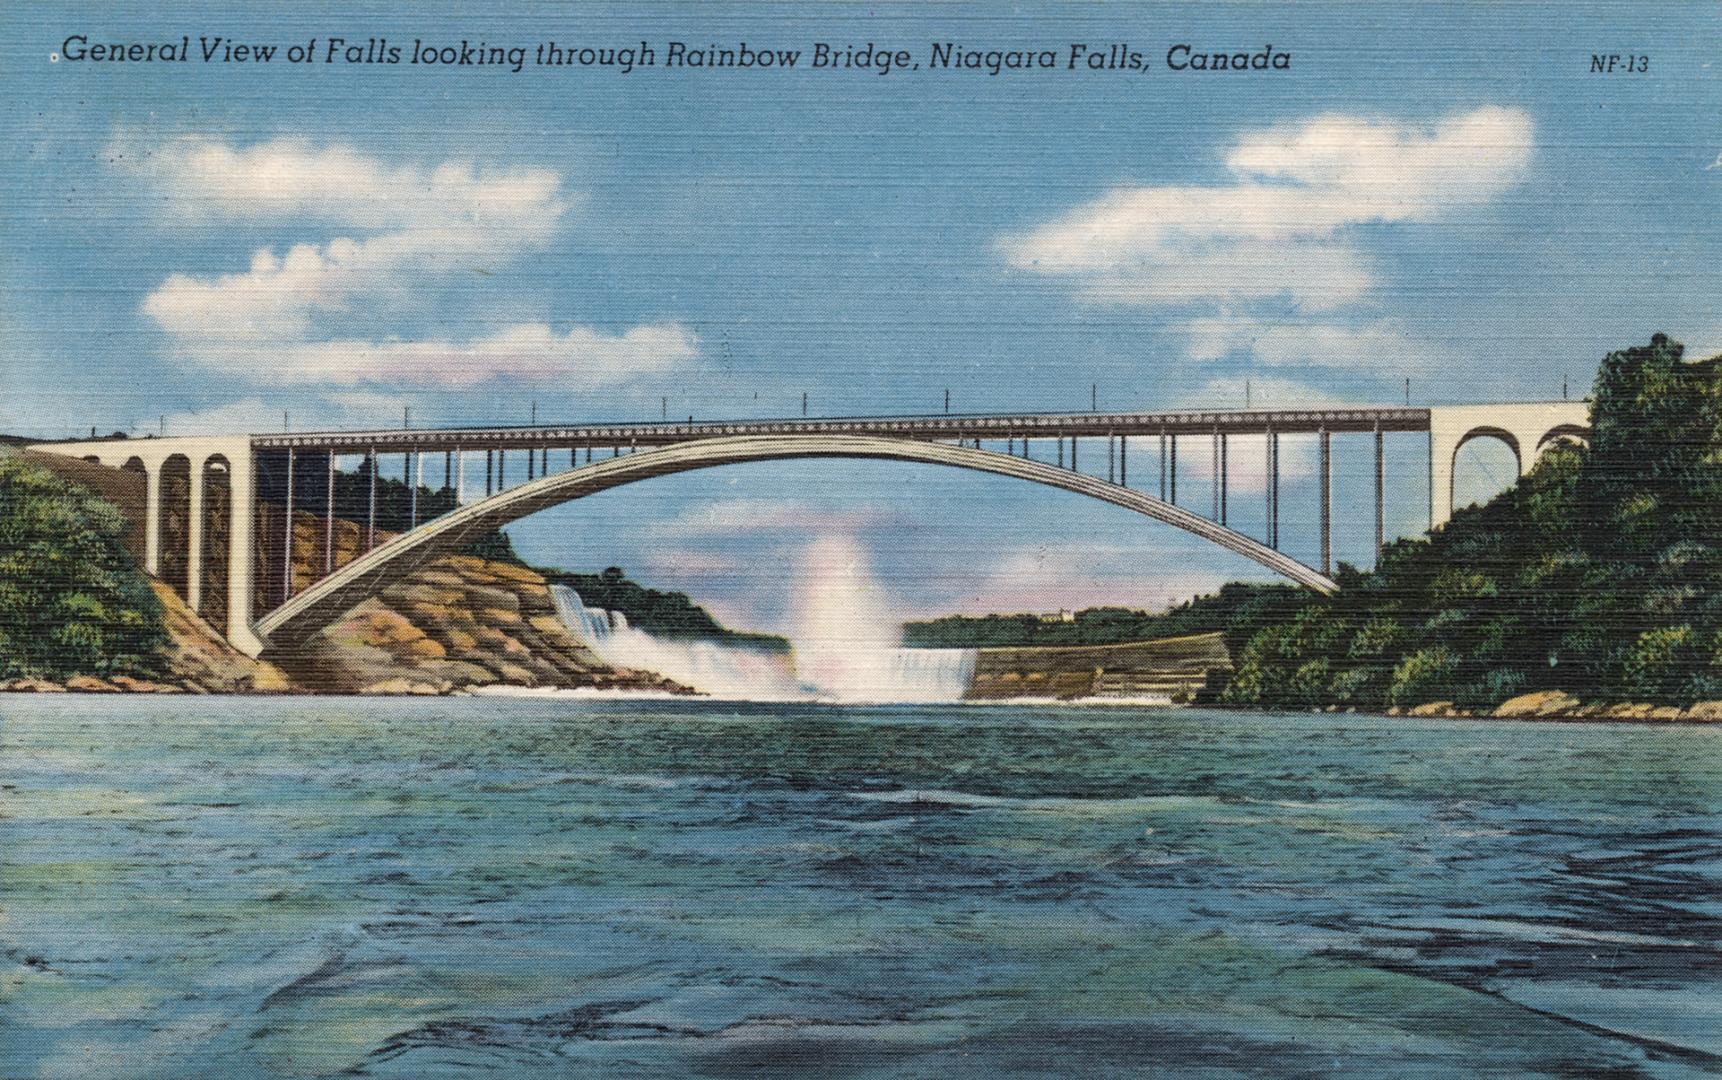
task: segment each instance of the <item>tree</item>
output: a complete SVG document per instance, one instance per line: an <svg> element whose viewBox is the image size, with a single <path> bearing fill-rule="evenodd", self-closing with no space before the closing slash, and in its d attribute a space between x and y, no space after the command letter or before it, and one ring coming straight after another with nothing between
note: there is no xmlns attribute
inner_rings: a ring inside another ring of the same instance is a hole
<svg viewBox="0 0 1722 1080"><path fill-rule="evenodd" d="M0 676L62 679L76 674L152 676L163 669L161 651L167 640L160 605L121 539L126 522L118 507L10 453L0 457Z"/></svg>

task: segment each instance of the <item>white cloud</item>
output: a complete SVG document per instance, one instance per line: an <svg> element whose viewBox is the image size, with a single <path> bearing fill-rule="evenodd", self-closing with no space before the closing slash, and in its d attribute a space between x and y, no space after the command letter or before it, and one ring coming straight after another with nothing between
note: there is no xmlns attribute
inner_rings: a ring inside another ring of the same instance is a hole
<svg viewBox="0 0 1722 1080"><path fill-rule="evenodd" d="M1210 361L1241 354L1265 366L1336 367L1352 369L1372 369L1383 374L1424 370L1456 359L1442 346L1409 333L1396 320L1376 319L1353 325L1304 321L1270 321L1248 317L1209 317L1187 320L1172 329L1183 336L1186 354L1191 360Z"/></svg>
<svg viewBox="0 0 1722 1080"><path fill-rule="evenodd" d="M481 169L469 163L451 161L432 168L390 164L339 145L319 147L306 140L286 136L238 149L204 137L184 137L148 150L137 137L121 133L110 148L110 156L122 168L150 182L179 214L240 220L283 220L317 222L374 231L433 228L498 230L547 237L576 198L562 192L560 175L549 169Z"/></svg>
<svg viewBox="0 0 1722 1080"><path fill-rule="evenodd" d="M579 325L559 334L545 323L515 323L465 341L434 336L377 338L368 332L384 315L456 275L525 259L550 247L576 197L564 191L561 176L545 169L485 169L453 160L434 167L392 165L342 146L316 147L302 140L282 138L240 149L206 139L186 138L144 155L120 139L114 152L124 167L154 187L175 210L194 219L240 220L351 229L366 234L254 251L245 270L209 276L174 273L146 298L142 309L170 336L179 355L200 365L266 383L386 383L462 387L497 378L565 382L589 389L671 369L695 359L699 350L693 333L675 322L633 327L614 334ZM460 322L487 322L481 312L457 315Z"/></svg>
<svg viewBox="0 0 1722 1080"><path fill-rule="evenodd" d="M1458 208L1490 202L1526 175L1531 151L1532 123L1522 110L1491 107L1449 117L1428 128L1334 114L1242 137L1225 159L1236 180L1222 186L1154 186L1119 190L1001 245L1016 267L1072 278L1083 293L1098 299L1154 305L1224 304L1283 297L1310 311L1334 308L1363 296L1376 281L1370 262L1352 234L1356 226L1433 220Z"/></svg>
<svg viewBox="0 0 1722 1080"><path fill-rule="evenodd" d="M614 336L583 326L559 334L545 324L516 324L490 336L464 342L440 340L363 340L287 341L265 346L261 356L256 345L242 342L213 342L198 354L204 364L266 383L315 383L327 385L383 384L451 388L469 387L501 376L522 381L555 382L563 388L589 389L617 384L635 376L669 371L699 355L696 336L678 324L635 327Z"/></svg>
<svg viewBox="0 0 1722 1080"><path fill-rule="evenodd" d="M364 392L339 392L316 399L296 398L285 419L281 407L254 396L141 421L135 426L138 431L156 431L159 426L169 436L207 435L276 432L289 428L294 431L392 427L400 422L403 406L413 404L411 399L393 395Z"/></svg>

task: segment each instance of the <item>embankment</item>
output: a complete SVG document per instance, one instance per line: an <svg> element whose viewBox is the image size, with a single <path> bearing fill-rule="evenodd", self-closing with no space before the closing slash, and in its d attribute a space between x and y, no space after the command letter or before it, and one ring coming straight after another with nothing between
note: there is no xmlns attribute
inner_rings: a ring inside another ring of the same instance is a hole
<svg viewBox="0 0 1722 1080"><path fill-rule="evenodd" d="M997 700L1018 697L1063 699L1096 698L1162 700L1186 703L1207 683L1210 671L1231 671L1230 659L1219 632L1151 641L1097 646L984 648L977 650L975 674L965 700Z"/></svg>
<svg viewBox="0 0 1722 1080"><path fill-rule="evenodd" d="M214 563L214 580L206 580L204 617L193 611L169 584L143 575L143 476L79 460L34 453L21 456L113 504L126 518L116 538L130 554L113 550L146 598L153 591L165 639L144 675L83 668L7 680L0 688L22 691L408 693L446 693L475 687L586 688L687 692L684 687L653 673L616 669L585 648L560 622L543 575L515 563L464 556L447 556L410 571L301 645L253 660L231 648L210 623L221 623L226 588ZM312 514L294 513L294 591L306 589L320 577L330 553L326 520ZM261 513L258 595L266 598L280 580L262 568L280 566L280 508L264 506ZM333 560L341 566L362 554L363 532L356 523L337 519L333 532ZM90 500L72 487L62 498ZM378 530L378 544L395 534Z"/></svg>

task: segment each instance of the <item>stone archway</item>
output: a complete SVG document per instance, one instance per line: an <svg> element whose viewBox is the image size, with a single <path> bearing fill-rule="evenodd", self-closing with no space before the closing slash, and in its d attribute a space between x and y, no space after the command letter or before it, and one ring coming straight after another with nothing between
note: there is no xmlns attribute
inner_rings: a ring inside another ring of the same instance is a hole
<svg viewBox="0 0 1722 1080"><path fill-rule="evenodd" d="M191 505L192 501L191 466L189 459L183 454L173 454L163 461L159 473L157 563L156 575L183 599L189 599L191 552Z"/></svg>
<svg viewBox="0 0 1722 1080"><path fill-rule="evenodd" d="M202 466L201 528L198 614L212 625L218 627L226 627L229 597L228 579L229 569L227 556L232 530L232 469L223 455L211 455Z"/></svg>

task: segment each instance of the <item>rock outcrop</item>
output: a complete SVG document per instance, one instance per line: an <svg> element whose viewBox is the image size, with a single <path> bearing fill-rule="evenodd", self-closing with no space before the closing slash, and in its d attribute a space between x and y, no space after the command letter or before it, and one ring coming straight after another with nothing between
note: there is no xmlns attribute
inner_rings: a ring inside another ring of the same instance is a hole
<svg viewBox="0 0 1722 1080"><path fill-rule="evenodd" d="M331 693L429 694L496 685L548 688L644 689L689 692L656 674L612 669L577 640L557 616L545 578L529 568L467 556L447 556L411 573L350 610L345 616L291 651L268 656L290 675L295 689Z"/></svg>
<svg viewBox="0 0 1722 1080"><path fill-rule="evenodd" d="M159 581L152 581L151 585L162 606L165 627L172 638L166 656L171 676L158 684L129 679L130 686L118 679L110 680L117 688L135 691L161 689L164 683L193 692L225 693L280 692L290 689L286 675L272 663L252 659L232 648L216 630L193 612L171 587Z"/></svg>

